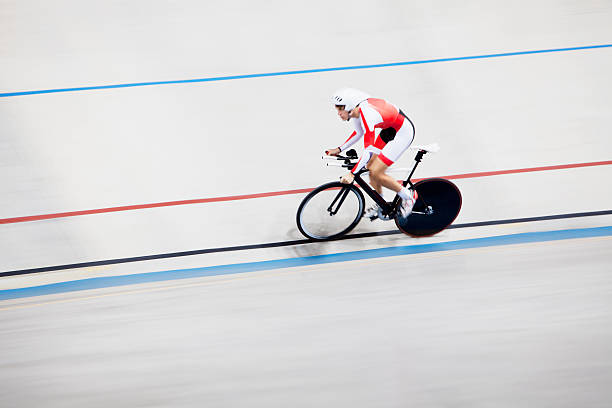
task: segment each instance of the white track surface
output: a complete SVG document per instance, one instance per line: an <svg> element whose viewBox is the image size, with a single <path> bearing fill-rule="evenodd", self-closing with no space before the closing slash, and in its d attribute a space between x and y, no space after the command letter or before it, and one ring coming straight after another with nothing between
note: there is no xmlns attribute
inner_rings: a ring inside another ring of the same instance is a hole
<svg viewBox="0 0 612 408"><path fill-rule="evenodd" d="M147 406L546 407L607 407L612 399L612 239L600 237L410 255L232 275L143 284L0 301L0 401L2 406ZM0 219L99 208L308 188L339 177L341 170L323 165L320 152L341 143L349 132L328 103L331 92L349 84L398 104L416 125L415 144L440 143L440 152L425 156L416 178L611 160L612 47L586 50L260 78L19 96L0 98ZM493 1L417 3L404 1L332 3L115 1L107 2L0 1L0 93L273 72L458 57L612 43L612 4L608 1ZM0 225L0 272L163 253L301 239L295 224L295 212L303 194L109 213ZM464 205L456 224L612 209L612 165L457 179ZM612 226L611 215L446 230L435 237L416 240L400 235L136 262L0 278L0 291L96 277L124 275L544 231ZM394 223L362 222L355 232L391 230ZM413 153L407 153L396 166L410 167Z"/></svg>

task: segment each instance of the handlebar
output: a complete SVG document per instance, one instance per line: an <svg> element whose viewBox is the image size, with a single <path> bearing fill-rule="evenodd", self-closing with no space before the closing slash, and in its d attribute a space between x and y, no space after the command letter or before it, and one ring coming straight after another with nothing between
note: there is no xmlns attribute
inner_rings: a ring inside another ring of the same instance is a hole
<svg viewBox="0 0 612 408"><path fill-rule="evenodd" d="M335 156L322 156L322 160L330 160L343 161L343 163L326 163L327 166L334 166L338 167L351 168L355 165L358 158L357 152L353 149L349 149L351 150L346 151L345 155L339 154ZM327 154L329 151L324 152Z"/></svg>
<svg viewBox="0 0 612 408"><path fill-rule="evenodd" d="M326 163L327 166L343 167L344 168L350 169L354 167L359 157L355 149L351 149L345 152L345 155L339 154L335 156L322 156L323 160L339 161L335 163ZM410 148L418 151L414 159L416 163L415 168L422 159L424 155L430 152L436 152L440 149L436 143L424 146L415 146ZM366 173L369 170L365 167L359 171L358 174ZM327 155L328 151L325 152Z"/></svg>

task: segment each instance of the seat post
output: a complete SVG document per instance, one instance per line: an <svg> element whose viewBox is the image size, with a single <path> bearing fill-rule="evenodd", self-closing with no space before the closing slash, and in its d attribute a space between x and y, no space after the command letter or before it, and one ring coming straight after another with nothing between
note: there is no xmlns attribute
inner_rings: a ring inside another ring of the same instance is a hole
<svg viewBox="0 0 612 408"><path fill-rule="evenodd" d="M421 162L423 155L427 153L427 151L423 150L419 150L415 157L415 164L411 172L407 178L403 183L404 188L409 183L412 189L414 187L411 181L411 179L419 163Z"/></svg>

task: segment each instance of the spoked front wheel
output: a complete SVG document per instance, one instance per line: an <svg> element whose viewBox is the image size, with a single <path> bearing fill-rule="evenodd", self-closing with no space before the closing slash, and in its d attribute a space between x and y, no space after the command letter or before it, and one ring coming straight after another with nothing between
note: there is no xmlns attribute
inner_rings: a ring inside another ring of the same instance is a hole
<svg viewBox="0 0 612 408"><path fill-rule="evenodd" d="M417 182L414 186L418 194L418 198L413 208L413 212L409 216L405 218L398 214L395 218L396 225L403 233L417 237L431 236L441 231L449 226L455 219L459 213L462 203L461 191L449 180L436 178L434 179L428 179Z"/></svg>
<svg viewBox="0 0 612 408"><path fill-rule="evenodd" d="M312 240L328 240L340 237L353 229L359 222L364 212L365 200L361 191L355 186L351 184L343 184L339 182L331 182L318 187L307 195L299 206L296 217L297 225L301 233Z"/></svg>

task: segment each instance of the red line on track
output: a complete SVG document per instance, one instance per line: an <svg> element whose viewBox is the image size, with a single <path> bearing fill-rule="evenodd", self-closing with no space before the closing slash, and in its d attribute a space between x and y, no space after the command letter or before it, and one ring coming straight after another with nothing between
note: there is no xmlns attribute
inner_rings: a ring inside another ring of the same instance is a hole
<svg viewBox="0 0 612 408"><path fill-rule="evenodd" d="M7 224L58 218L114 212L162 207L192 204L198 204L214 202L230 201L296 194L311 192L314 188L301 189L262 193L232 196L197 199L147 204L114 207L97 209L67 212L0 219L0 224ZM612 161L605 161L560 165L495 171L471 173L445 176L440 178L453 179L474 178L500 175L530 172L556 170L574 168L597 166L608 165L612 164Z"/></svg>
<svg viewBox="0 0 612 408"><path fill-rule="evenodd" d="M496 171L472 173L454 175L442 177L442 178L451 179L474 178L498 175L511 174L541 171L556 170L574 168L608 165L612 164L612 160L610 161L606 161L583 163L560 165L549 166L518 169Z"/></svg>

